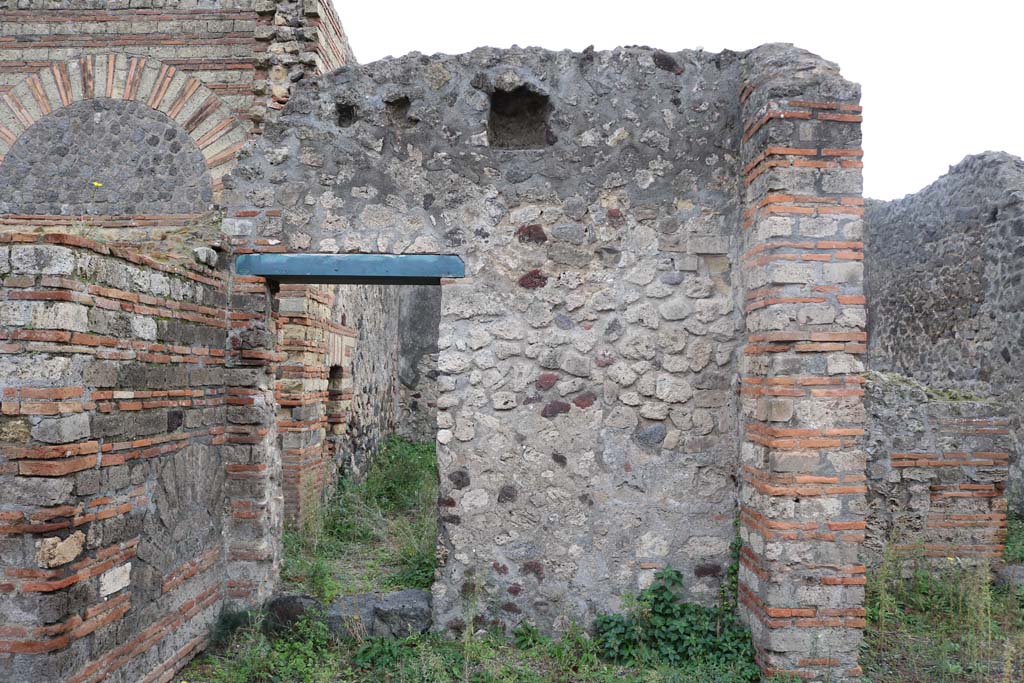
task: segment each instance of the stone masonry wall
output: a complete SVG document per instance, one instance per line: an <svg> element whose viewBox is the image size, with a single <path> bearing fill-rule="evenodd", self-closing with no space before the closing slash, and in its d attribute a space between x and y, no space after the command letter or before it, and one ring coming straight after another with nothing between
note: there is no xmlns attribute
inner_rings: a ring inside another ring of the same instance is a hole
<svg viewBox="0 0 1024 683"><path fill-rule="evenodd" d="M868 231L869 292L872 303L870 360L872 368L910 376L933 388L1000 402L1014 410L1017 425L1024 414L1019 397L1024 385L1020 363L1024 346L1024 160L1002 153L989 153L965 158L947 174L917 194L890 202L869 202L866 220ZM1024 514L1024 475L1020 445L1024 433L1016 432L1012 450L1009 497L1016 514Z"/></svg>
<svg viewBox="0 0 1024 683"><path fill-rule="evenodd" d="M201 648L221 608L225 584L225 495L238 472L221 457L230 392L225 365L227 287L223 275L203 268L178 269L72 236L4 235L0 239L0 384L3 388L0 439L0 682L60 681L76 683L164 680Z"/></svg>
<svg viewBox="0 0 1024 683"><path fill-rule="evenodd" d="M955 387L987 396L1024 384L1019 362L1024 356L1024 222L1024 161L1001 152L968 157L921 193L890 202L869 202L867 216L870 281L868 285L872 300L871 364L879 369L909 374L936 388Z"/></svg>
<svg viewBox="0 0 1024 683"><path fill-rule="evenodd" d="M762 666L816 681L854 681L863 617L865 494L863 363L866 339L862 274L859 89L827 62L789 46L773 45L745 53L632 49L584 53L482 49L466 55L391 59L310 79L308 74L350 56L318 1L127 9L112 1L95 10L73 0L44 11L30 1L0 10L5 39L0 44L0 168L28 158L17 148L44 145L53 116L68 117L104 98L134 126L140 117L163 122L168 144L194 145L207 169L177 172L209 187L228 216L142 213L105 183L105 201L125 213L105 214L76 187L58 214L4 214L2 223L26 234L3 237L4 306L0 369L13 377L4 387L0 480L16 496L3 501L0 674L13 680L166 681L199 646L219 609L259 605L274 587L286 510L298 519L339 451L358 474L358 458L396 427L400 359L398 290L380 286L278 289L263 280L197 266L177 267L46 230L71 228L107 239L144 241L150 227L182 231L165 249L215 242L237 254L265 251L459 254L467 279L442 281L436 369L441 567L434 588L435 625L446 632L531 621L552 632L612 609L669 563L687 576L687 597L711 603L726 569L737 516L744 538L740 594ZM238 84L223 88L199 71L240 72ZM346 378L345 329L359 330ZM324 431L346 419L348 445ZM280 115L261 114L263 96Z"/></svg>
<svg viewBox="0 0 1024 683"><path fill-rule="evenodd" d="M396 430L398 415L398 395L399 297L400 285L337 285L332 319L352 328L356 336L351 357L346 361L351 373L351 396L345 435L336 441L338 463L350 477L359 478L365 474L372 456Z"/></svg>
<svg viewBox="0 0 1024 683"><path fill-rule="evenodd" d="M400 404L397 432L402 437L416 441L433 441L437 432L438 364L438 334L441 312L441 288L431 285L419 285L400 288L399 345L399 400Z"/></svg>
<svg viewBox="0 0 1024 683"><path fill-rule="evenodd" d="M209 209L213 199L211 182L201 150L173 120L140 103L109 98L96 98L75 103L46 117L26 131L8 152L0 169L0 181L6 189L0 203L0 212L7 214L62 214L70 206L76 207L83 216L126 213L175 214L201 213Z"/></svg>
<svg viewBox="0 0 1024 683"><path fill-rule="evenodd" d="M686 573L691 597L711 602L726 567L736 511L736 405L732 387L740 321L732 278L732 253L741 215L738 203L738 56L636 50L586 54L481 50L467 55L426 60L414 56L331 73L299 89L235 174L231 201L241 214L224 220L238 248L325 251L459 254L466 263L468 279L443 283L439 357L438 431L444 561L435 590L435 622L442 630L464 629L465 596L478 585L478 620L512 625L527 617L550 631L616 607L619 595L646 585L656 569L670 563ZM541 149L510 150L488 145L489 95L522 88L549 96L551 111ZM274 195L273 205L253 208L248 198Z"/></svg>
<svg viewBox="0 0 1024 683"><path fill-rule="evenodd" d="M1013 447L1014 413L1005 406L982 400L954 400L930 390L914 380L894 374L872 373L867 383L869 504L868 533L864 554L872 564L879 562L887 545L895 552L944 558L949 557L998 559L1002 552L1006 526L1007 502L1004 493L1007 482L1009 459Z"/></svg>
<svg viewBox="0 0 1024 683"><path fill-rule="evenodd" d="M865 340L861 278L861 217L858 89L840 78L834 66L787 46L768 46L747 54L667 53L642 48L583 54L484 50L456 57L409 57L337 71L299 88L260 141L247 150L232 183L226 231L239 249L458 254L466 263L467 279L443 282L438 368L438 431L444 561L434 588L435 622L443 630L462 630L467 600L477 607L473 622L511 625L526 617L550 631L618 606L618 597L645 585L656 569L670 563L685 572L690 598L712 600L726 564L739 497L747 546L741 580L762 663L769 669L795 670L811 680L854 678L863 614L863 568L857 557L865 526L862 364ZM737 491L740 446L734 380L740 374L744 388L742 489ZM746 360L738 364L742 309L747 310Z"/></svg>

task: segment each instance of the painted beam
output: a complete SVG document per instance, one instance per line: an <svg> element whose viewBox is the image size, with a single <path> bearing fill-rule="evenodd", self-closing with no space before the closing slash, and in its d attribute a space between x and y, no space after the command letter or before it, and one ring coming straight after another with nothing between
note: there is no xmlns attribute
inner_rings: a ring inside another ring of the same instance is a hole
<svg viewBox="0 0 1024 683"><path fill-rule="evenodd" d="M461 258L455 255L335 254L292 254L268 253L239 255L235 261L236 272L241 275L260 276L279 282L320 284L411 284L436 283L441 278L461 278L465 276L465 267Z"/></svg>

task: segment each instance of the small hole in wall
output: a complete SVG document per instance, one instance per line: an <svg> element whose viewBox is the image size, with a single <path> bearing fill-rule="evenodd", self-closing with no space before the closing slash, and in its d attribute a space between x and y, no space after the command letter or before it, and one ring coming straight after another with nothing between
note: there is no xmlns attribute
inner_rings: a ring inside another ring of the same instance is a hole
<svg viewBox="0 0 1024 683"><path fill-rule="evenodd" d="M391 125L401 128L410 128L416 125L420 121L415 117L411 117L409 113L411 102L407 96L402 96L395 99L385 102L389 121Z"/></svg>
<svg viewBox="0 0 1024 683"><path fill-rule="evenodd" d="M340 396L342 392L342 383L344 379L344 371L342 366L336 365L330 367L328 381L328 392L330 400L337 400Z"/></svg>
<svg viewBox="0 0 1024 683"><path fill-rule="evenodd" d="M355 123L356 119L356 111L354 105L338 102L340 103L336 103L336 112L337 122L340 127L349 127Z"/></svg>
<svg viewBox="0 0 1024 683"><path fill-rule="evenodd" d="M488 128L488 139L491 147L509 149L534 149L541 148L553 142L548 127L550 104L547 96L534 92L525 86L521 86L511 91L497 90L491 94Z"/></svg>

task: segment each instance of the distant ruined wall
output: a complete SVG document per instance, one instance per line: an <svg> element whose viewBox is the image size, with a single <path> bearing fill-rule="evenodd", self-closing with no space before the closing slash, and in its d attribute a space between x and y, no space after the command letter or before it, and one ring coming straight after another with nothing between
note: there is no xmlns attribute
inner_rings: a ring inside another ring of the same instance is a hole
<svg viewBox="0 0 1024 683"><path fill-rule="evenodd" d="M441 312L441 288L433 285L420 285L400 288L399 344L399 399L400 405L397 432L402 437L416 441L433 441L437 435L438 363L438 334Z"/></svg>
<svg viewBox="0 0 1024 683"><path fill-rule="evenodd" d="M1020 397L1024 382L1021 360L1024 355L1024 161L1003 153L989 153L967 157L947 174L917 194L889 202L869 202L866 213L868 280L871 330L869 359L872 369L893 372L912 377L931 388L1002 403L1019 418L1023 413ZM1008 446L1011 453L1010 502L1019 515L1024 513L1024 474L1021 470L1021 432L1016 430Z"/></svg>
<svg viewBox="0 0 1024 683"><path fill-rule="evenodd" d="M1019 428L1017 415L1005 406L981 400L958 399L934 393L912 379L895 374L873 373L868 376L866 401L869 418L868 450L869 508L865 560L875 566L882 560L887 547L898 556L997 560L1001 555L1005 538L1007 502L1005 494L1014 431Z"/></svg>

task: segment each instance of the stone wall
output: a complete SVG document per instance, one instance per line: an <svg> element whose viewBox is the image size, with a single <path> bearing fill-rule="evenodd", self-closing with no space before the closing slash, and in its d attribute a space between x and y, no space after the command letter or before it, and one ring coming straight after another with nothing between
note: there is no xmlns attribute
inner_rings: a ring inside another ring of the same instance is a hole
<svg viewBox="0 0 1024 683"><path fill-rule="evenodd" d="M1006 526L1006 485L1016 417L1007 407L985 400L954 399L908 378L893 374L871 373L867 385L869 476L869 511L866 556L872 564L879 562L887 545L893 552L944 558L950 557L998 559L1002 552Z"/></svg>
<svg viewBox="0 0 1024 683"><path fill-rule="evenodd" d="M1019 396L1024 383L1020 362L1024 347L1024 161L1003 153L987 153L966 158L945 176L915 195L891 202L870 202L867 213L869 279L869 295L872 302L870 356L872 368L911 376L933 388L1003 402L1021 416ZM1011 501L1018 514L1024 513L1024 476L1020 469L1020 446L1012 447ZM1014 444L1019 444L1023 434L1017 433Z"/></svg>
<svg viewBox="0 0 1024 683"><path fill-rule="evenodd" d="M333 318L354 330L356 335L352 355L346 364L351 370L351 398L345 436L337 442L339 464L347 470L347 476L359 478L365 474L369 459L396 430L398 411L399 286L390 285L340 285L335 287L336 293Z"/></svg>
<svg viewBox="0 0 1024 683"><path fill-rule="evenodd" d="M0 169L0 182L5 188L0 210L4 214L60 214L75 206L84 222L89 215L140 213L147 214L192 214L207 211L212 203L212 184L201 150L181 127L161 113L135 101L96 98L77 102L45 117L26 131L8 152Z"/></svg>
<svg viewBox="0 0 1024 683"><path fill-rule="evenodd" d="M687 573L692 597L712 601L727 560L735 513L735 404L731 387L740 319L730 280L733 237L740 220L736 189L738 159L721 148L738 142L736 89L739 65L737 57L633 50L588 54L485 51L427 62L415 56L333 73L300 90L250 153L239 176L280 179L279 202L252 220L254 240L280 239L290 249L459 253L471 278L442 285L438 415L445 562L435 589L436 622L443 628L463 629L464 593L479 584L480 619L514 625L526 615L546 629L561 628L615 605L618 594L643 586L657 568L670 563ZM523 88L550 96L550 146L514 152L487 145L490 94ZM663 59L693 64L684 77L655 65ZM266 186L240 183L234 193L240 203Z"/></svg>
<svg viewBox="0 0 1024 683"><path fill-rule="evenodd" d="M869 203L867 216L872 329L871 352L872 365L914 376L937 387L954 386L987 394L996 386L1021 386L1022 378L1018 362L1024 355L1024 284L1024 161L1001 152L968 157L929 187L902 200Z"/></svg>
<svg viewBox="0 0 1024 683"><path fill-rule="evenodd" d="M813 680L857 678L865 571L857 556L865 530L862 362L866 339L861 264L859 92L828 63L788 46L770 46L748 53L662 52L643 48L581 53L482 49L459 57L408 57L335 72L299 87L277 121L245 153L227 198L233 208L223 226L236 249L457 254L466 262L467 279L442 282L437 416L443 563L434 589L435 624L450 632L464 629L467 604L475 605L474 624L513 625L526 617L548 631L617 607L620 595L644 586L658 568L672 563L688 577L688 597L710 602L724 572L739 502L744 523L743 597L764 668L796 671ZM733 385L742 380L742 412Z"/></svg>
<svg viewBox="0 0 1024 683"><path fill-rule="evenodd" d="M438 360L437 334L439 329L441 310L441 288L431 285L419 285L400 288L399 339L399 413L397 432L402 437L416 441L433 441L437 432Z"/></svg>
<svg viewBox="0 0 1024 683"><path fill-rule="evenodd" d="M225 368L226 290L224 275L202 268L178 269L71 236L0 235L0 384L3 388L0 422L0 600L0 682L48 681L79 683L138 680L175 671L205 644L209 628L218 616L224 595L225 496L234 478L245 475L223 458L226 412L231 393Z"/></svg>

